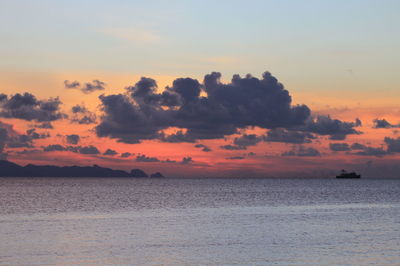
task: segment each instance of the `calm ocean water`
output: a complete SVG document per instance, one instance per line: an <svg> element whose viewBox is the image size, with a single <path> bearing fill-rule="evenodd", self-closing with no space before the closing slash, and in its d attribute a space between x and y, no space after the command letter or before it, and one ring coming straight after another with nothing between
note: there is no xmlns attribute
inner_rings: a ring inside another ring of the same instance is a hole
<svg viewBox="0 0 400 266"><path fill-rule="evenodd" d="M385 265L400 265L400 180L276 179L166 179L42 178L0 178L0 264L7 265L44 264L97 264L178 265Z"/></svg>

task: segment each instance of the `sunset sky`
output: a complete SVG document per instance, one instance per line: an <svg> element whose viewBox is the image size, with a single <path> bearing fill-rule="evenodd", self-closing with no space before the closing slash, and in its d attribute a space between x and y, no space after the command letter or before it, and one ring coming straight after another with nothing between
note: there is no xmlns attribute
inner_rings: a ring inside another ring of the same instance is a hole
<svg viewBox="0 0 400 266"><path fill-rule="evenodd" d="M400 34L400 0L358 0L206 1L21 1L1 0L0 5L0 157L20 164L89 165L96 164L117 169L139 168L149 172L159 171L171 177L229 177L233 176L270 177L329 177L344 169L356 171L368 177L397 177L400 170Z"/></svg>

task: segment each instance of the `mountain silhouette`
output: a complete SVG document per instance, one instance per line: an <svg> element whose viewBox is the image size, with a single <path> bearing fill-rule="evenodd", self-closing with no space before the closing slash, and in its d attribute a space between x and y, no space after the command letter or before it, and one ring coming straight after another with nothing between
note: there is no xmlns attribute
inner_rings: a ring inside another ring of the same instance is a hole
<svg viewBox="0 0 400 266"><path fill-rule="evenodd" d="M143 170L138 169L134 169L129 173L125 171L121 170L116 170L108 168L101 167L97 165L89 166L62 166L44 165L44 166L29 164L25 166L21 166L12 162L5 160L0 160L0 177L149 177ZM150 175L150 177L163 177L160 173Z"/></svg>

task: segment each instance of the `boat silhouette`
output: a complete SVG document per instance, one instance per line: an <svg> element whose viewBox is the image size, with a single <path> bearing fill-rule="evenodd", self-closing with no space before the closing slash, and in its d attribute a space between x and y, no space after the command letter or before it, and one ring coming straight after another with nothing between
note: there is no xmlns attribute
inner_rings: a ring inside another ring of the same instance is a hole
<svg viewBox="0 0 400 266"><path fill-rule="evenodd" d="M361 178L361 175L357 174L354 172L347 172L344 170L342 170L340 174L341 175L337 175L336 178Z"/></svg>

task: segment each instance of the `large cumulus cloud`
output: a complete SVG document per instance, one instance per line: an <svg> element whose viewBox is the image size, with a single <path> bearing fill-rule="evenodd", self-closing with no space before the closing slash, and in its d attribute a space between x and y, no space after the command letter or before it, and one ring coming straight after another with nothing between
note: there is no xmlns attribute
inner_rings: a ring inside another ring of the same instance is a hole
<svg viewBox="0 0 400 266"><path fill-rule="evenodd" d="M202 139L216 139L237 133L238 129L253 126L269 129L276 128L289 128L303 125L310 115L310 109L304 105L293 106L290 94L277 79L267 72L259 79L248 75L243 78L238 75L234 75L230 83L225 84L220 81L221 73L214 72L205 76L202 84L196 80L189 78L180 78L175 80L171 87L167 87L161 94L157 92L157 84L153 79L143 78L134 86L128 87L126 94L104 95L100 96L102 109L104 113L96 130L97 136L114 138L122 142L131 143L138 143L142 140L151 139L157 139L176 142L180 139L184 141L190 141ZM170 127L185 129L185 133L172 137L166 136L160 132Z"/></svg>

